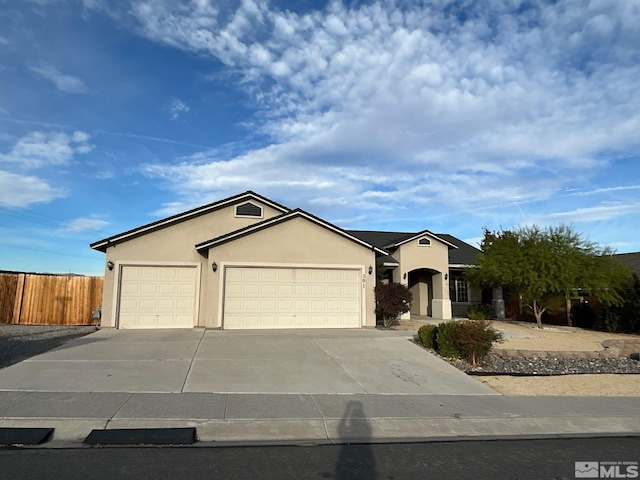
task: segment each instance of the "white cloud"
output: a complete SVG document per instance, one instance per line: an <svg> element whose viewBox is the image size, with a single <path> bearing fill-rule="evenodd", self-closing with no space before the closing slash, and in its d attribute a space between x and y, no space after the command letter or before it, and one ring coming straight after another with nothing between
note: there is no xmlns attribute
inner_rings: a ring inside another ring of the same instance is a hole
<svg viewBox="0 0 640 480"><path fill-rule="evenodd" d="M32 204L49 202L57 198L64 197L67 193L62 189L52 187L44 180L34 176L29 176L19 175L0 170L0 203L13 207L26 207Z"/></svg>
<svg viewBox="0 0 640 480"><path fill-rule="evenodd" d="M0 45L7 45L11 43L7 38L0 36Z"/></svg>
<svg viewBox="0 0 640 480"><path fill-rule="evenodd" d="M96 218L77 218L67 223L66 230L74 232L93 231L101 230L105 227L110 224L110 222Z"/></svg>
<svg viewBox="0 0 640 480"><path fill-rule="evenodd" d="M640 203L628 204L614 202L609 204L603 204L592 206L579 208L569 211L557 212L546 215L536 217L531 219L531 223L543 224L574 223L594 222L611 220L621 216L636 215L640 212Z"/></svg>
<svg viewBox="0 0 640 480"><path fill-rule="evenodd" d="M170 119L175 120L183 113L189 112L190 110L189 106L183 101L176 98L172 98L168 104L168 109L170 113Z"/></svg>
<svg viewBox="0 0 640 480"><path fill-rule="evenodd" d="M250 126L271 139L269 146L226 157L213 152L180 159L178 164L146 165L145 174L163 179L189 202L204 195L234 193L247 187L349 217L345 209L384 212L381 220L413 210L416 218L438 210L479 216L504 212L503 219L521 219L520 205L556 198L570 185L588 185L592 177L611 168L618 157L640 155L640 52L635 46L640 43L640 10L635 2L581 2L570 0L537 4L516 1L456 2L437 0L418 5L389 1L353 5L331 2L325 9L300 13L279 10L262 1L244 0L235 8L214 8L204 1L189 4L157 0L132 2L129 11L143 36L170 46L211 56L229 67L263 113Z"/></svg>
<svg viewBox="0 0 640 480"><path fill-rule="evenodd" d="M34 131L17 140L8 154L0 154L0 163L8 164L18 168L28 170L51 166L68 164L76 154L85 154L93 150L94 146L89 143L90 137L87 133L79 131L70 134L59 132L50 132Z"/></svg>
<svg viewBox="0 0 640 480"><path fill-rule="evenodd" d="M48 65L41 65L39 66L31 66L30 69L31 70L42 77L52 82L58 90L68 93L88 93L88 89L84 82L80 78L64 74L52 66Z"/></svg>

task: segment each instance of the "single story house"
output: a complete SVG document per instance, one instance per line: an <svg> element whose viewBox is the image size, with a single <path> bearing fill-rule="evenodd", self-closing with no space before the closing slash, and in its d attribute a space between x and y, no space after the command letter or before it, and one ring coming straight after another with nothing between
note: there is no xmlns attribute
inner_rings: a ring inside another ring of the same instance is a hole
<svg viewBox="0 0 640 480"><path fill-rule="evenodd" d="M472 263L479 250L449 235L436 235L426 230L412 233L357 231L345 230L298 208L293 210L251 191L243 193L109 237L91 244L91 248L105 253L105 271L102 315L102 326L133 329L150 328L186 328L199 327L233 329L319 328L347 328L374 327L376 323L374 293L379 268L389 280L407 285L413 291L412 313L446 319L452 316L452 300L474 301L461 275L463 267Z"/></svg>

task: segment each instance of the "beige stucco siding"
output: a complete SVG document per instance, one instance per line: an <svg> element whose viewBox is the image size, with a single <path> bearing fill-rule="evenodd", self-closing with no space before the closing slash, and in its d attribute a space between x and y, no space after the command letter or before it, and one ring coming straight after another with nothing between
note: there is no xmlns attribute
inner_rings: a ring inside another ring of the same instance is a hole
<svg viewBox="0 0 640 480"><path fill-rule="evenodd" d="M420 269L428 269L436 271L428 285L422 285L420 292L416 286L412 294L417 295L416 299L428 296L432 305L432 316L446 319L451 318L451 307L449 293L449 280L444 278L448 273L448 245L426 235L424 237L431 238L431 246L422 246L418 243L421 237L401 245L390 254L399 262L400 266L394 272L393 281L407 286L409 282L409 272ZM431 293L425 288L432 288Z"/></svg>
<svg viewBox="0 0 640 480"><path fill-rule="evenodd" d="M209 251L207 266L202 270L207 274L205 299L206 298L204 325L208 327L220 327L222 286L225 264L242 265L270 265L300 267L352 267L361 268L365 279L362 293L363 297L364 326L375 326L374 299L375 276L368 274L369 266L375 265L375 253L370 249L356 243L301 217L298 217L221 245L212 247ZM217 272L212 271L211 265L214 261L220 266Z"/></svg>
<svg viewBox="0 0 640 480"><path fill-rule="evenodd" d="M236 205L231 205L127 240L107 248L105 258L105 272L102 312L102 326L116 326L116 287L121 265L143 263L169 265L200 265L200 301L197 324L202 325L204 321L203 312L205 299L201 292L206 291L207 276L207 260L195 250L194 245L199 243L281 214L281 212L252 198L251 202L263 207L263 216L259 218L235 217ZM116 268L109 270L106 265L110 261L114 262Z"/></svg>

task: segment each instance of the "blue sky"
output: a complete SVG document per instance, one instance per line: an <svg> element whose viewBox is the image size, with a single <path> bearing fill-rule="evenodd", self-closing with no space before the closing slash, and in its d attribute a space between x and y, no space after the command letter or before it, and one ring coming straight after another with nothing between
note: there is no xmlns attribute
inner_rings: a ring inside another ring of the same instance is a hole
<svg viewBox="0 0 640 480"><path fill-rule="evenodd" d="M411 231L427 228L477 243L484 228L568 224L591 240L623 252L640 251L640 1L451 1L309 2L125 0L0 0L0 269L102 274L104 255L89 249L88 243L160 218L251 189L292 208L299 207L345 228Z"/></svg>

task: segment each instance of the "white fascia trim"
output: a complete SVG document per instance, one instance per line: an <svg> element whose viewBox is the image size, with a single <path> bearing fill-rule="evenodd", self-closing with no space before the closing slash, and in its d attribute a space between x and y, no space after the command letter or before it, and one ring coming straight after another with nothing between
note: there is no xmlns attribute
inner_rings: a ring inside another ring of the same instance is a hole
<svg viewBox="0 0 640 480"><path fill-rule="evenodd" d="M283 216L274 217L265 222L263 222L256 224L250 228L244 229L232 235L225 236L219 240L206 243L199 246L198 250L212 247L219 243L226 242L235 238L249 234L254 231L263 229L274 223L279 223L295 217L301 216L313 223L320 224L338 234L377 252L386 255L389 253L371 245L356 237L352 236L341 230L327 223L309 215L301 211L294 211Z"/></svg>
<svg viewBox="0 0 640 480"><path fill-rule="evenodd" d="M449 268L477 268L477 265L465 264L449 264Z"/></svg>
<svg viewBox="0 0 640 480"><path fill-rule="evenodd" d="M196 269L196 275L194 315L194 327L198 325L200 300L201 276L201 264L194 262L171 262L137 261L116 261L114 267L114 283L112 305L112 311L110 321L110 327L118 328L119 324L119 319L118 319L121 284L122 268L128 266L174 267L187 267Z"/></svg>
<svg viewBox="0 0 640 480"><path fill-rule="evenodd" d="M436 240L453 248L458 249L457 246L446 241L429 231L426 230L419 233L412 237L406 239L397 243L388 245L387 247L397 247L399 246L417 239L421 237L428 236Z"/></svg>
<svg viewBox="0 0 640 480"><path fill-rule="evenodd" d="M267 200L263 200L252 194L247 194L245 196L233 199L223 200L214 204L204 207L198 209L182 215L174 217L145 226L139 228L129 233L111 238L107 241L104 241L96 244L91 248L96 249L114 242L117 242L128 237L142 233L149 230L199 215L206 211L220 208L250 198L258 202L266 204L275 209L284 213L289 210L282 209L284 208L274 204ZM248 217L251 218L260 218L258 217Z"/></svg>

